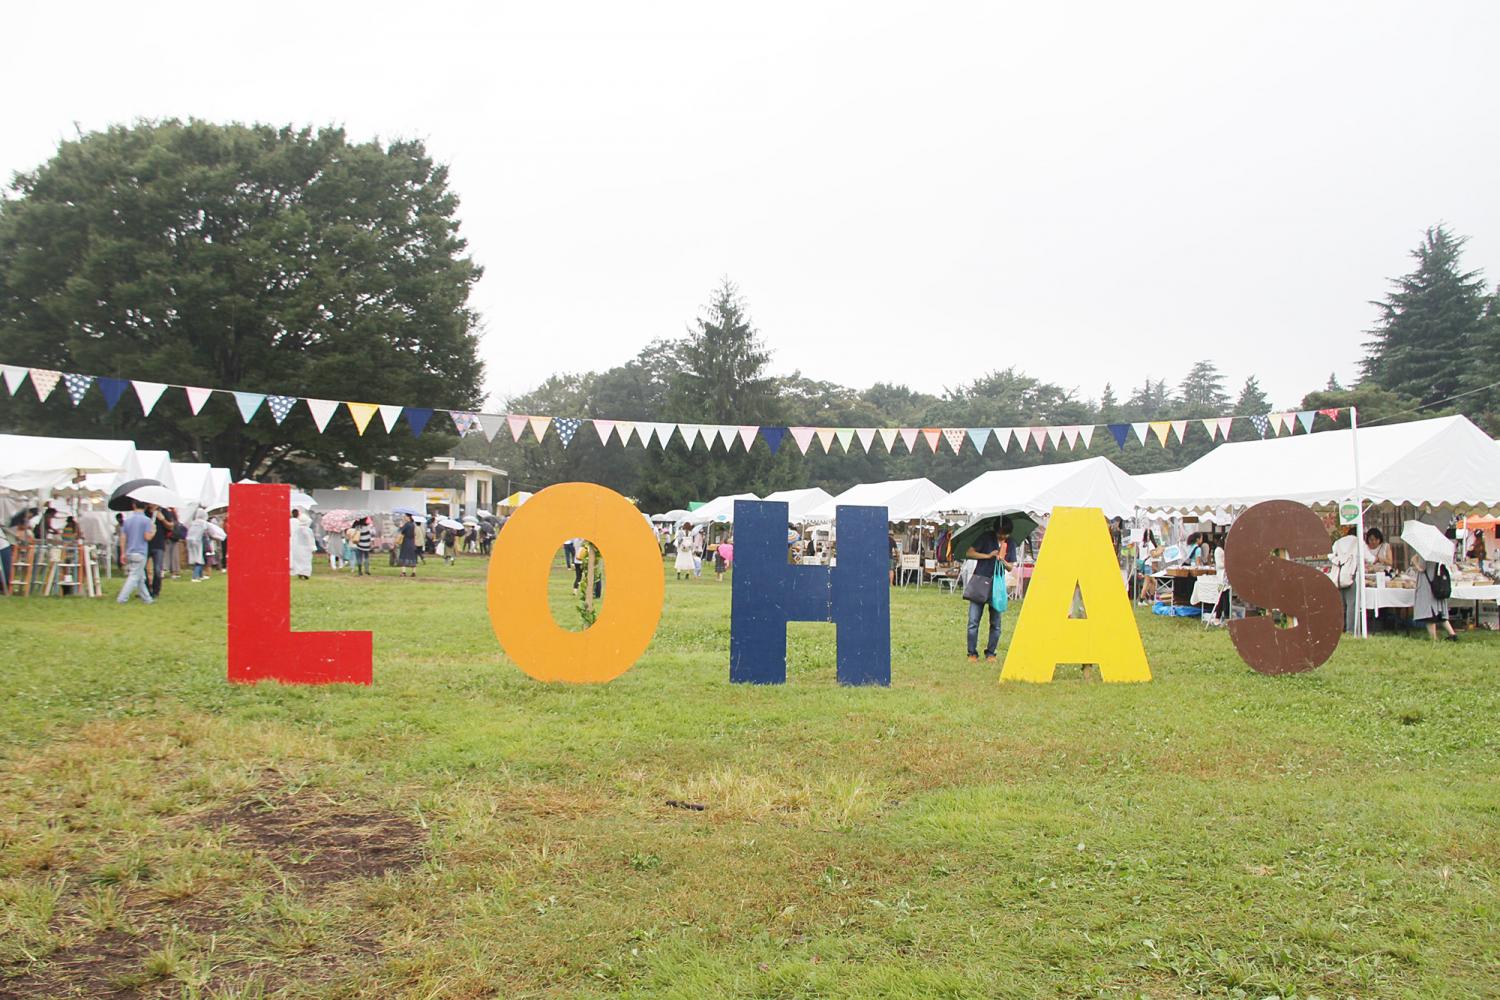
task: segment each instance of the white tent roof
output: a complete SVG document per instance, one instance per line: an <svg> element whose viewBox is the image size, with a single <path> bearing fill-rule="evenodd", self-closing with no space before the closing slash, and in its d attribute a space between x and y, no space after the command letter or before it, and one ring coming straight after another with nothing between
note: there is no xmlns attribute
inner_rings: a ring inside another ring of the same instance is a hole
<svg viewBox="0 0 1500 1000"><path fill-rule="evenodd" d="M856 485L807 512L804 518L808 521L833 521L837 506L883 506L887 508L889 522L896 523L923 518L930 509L941 506L948 496L947 492L925 478Z"/></svg>
<svg viewBox="0 0 1500 1000"><path fill-rule="evenodd" d="M217 467L211 467L209 475L210 491L204 505L210 509L227 507L229 503L229 487L232 482L232 476L228 469Z"/></svg>
<svg viewBox="0 0 1500 1000"><path fill-rule="evenodd" d="M176 493L189 505L203 506L211 499L210 466L206 463L186 463L174 462L171 466L173 480L176 484Z"/></svg>
<svg viewBox="0 0 1500 1000"><path fill-rule="evenodd" d="M1349 429L1222 445L1178 472L1162 474L1137 501L1142 509L1199 510L1223 506L1246 506L1269 499L1286 499L1308 504L1338 503L1355 497L1353 449ZM1500 506L1500 446L1462 415L1374 427L1358 431L1362 494L1368 502Z"/></svg>
<svg viewBox="0 0 1500 1000"><path fill-rule="evenodd" d="M689 524L698 525L721 520L732 522L734 515L733 506L735 500L757 500L761 498L752 493L718 497L688 514L684 521Z"/></svg>
<svg viewBox="0 0 1500 1000"><path fill-rule="evenodd" d="M1133 478L1103 456L1076 461L986 472L952 493L946 499L930 508L929 513L962 512L972 517L1017 511L1038 515L1048 514L1055 506L1100 508L1109 518L1133 516L1142 489Z"/></svg>
<svg viewBox="0 0 1500 1000"><path fill-rule="evenodd" d="M776 491L764 497L766 501L784 502L788 504L789 523L800 523L804 521L808 512L822 504L832 500L831 494L821 488L815 487L803 489Z"/></svg>
<svg viewBox="0 0 1500 1000"><path fill-rule="evenodd" d="M168 452L153 450L137 450L135 454L143 477L156 479L162 483L165 488L174 493L179 492L172 473L173 462Z"/></svg>
<svg viewBox="0 0 1500 1000"><path fill-rule="evenodd" d="M61 438L37 436L0 434L0 475L56 468L56 459L66 450L77 446L116 465L124 472L139 477L139 466L135 459L136 451L134 443L126 440Z"/></svg>

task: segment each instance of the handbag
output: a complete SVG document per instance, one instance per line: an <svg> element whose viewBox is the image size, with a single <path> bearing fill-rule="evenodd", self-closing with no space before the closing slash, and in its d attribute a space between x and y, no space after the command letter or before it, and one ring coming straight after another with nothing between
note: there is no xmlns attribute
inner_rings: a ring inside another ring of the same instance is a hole
<svg viewBox="0 0 1500 1000"><path fill-rule="evenodd" d="M962 593L963 598L973 603L984 604L989 602L991 598L993 585L993 576L976 573L971 574L964 586Z"/></svg>
<svg viewBox="0 0 1500 1000"><path fill-rule="evenodd" d="M1008 609L1008 583L1006 575L1001 574L998 587L992 584L992 591L989 603L995 612L1003 614Z"/></svg>

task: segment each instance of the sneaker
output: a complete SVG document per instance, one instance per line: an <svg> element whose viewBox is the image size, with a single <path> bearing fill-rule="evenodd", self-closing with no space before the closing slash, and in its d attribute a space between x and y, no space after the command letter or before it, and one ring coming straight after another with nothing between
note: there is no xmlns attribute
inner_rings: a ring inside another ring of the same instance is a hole
<svg viewBox="0 0 1500 1000"><path fill-rule="evenodd" d="M984 657L985 662L994 662L997 658L996 654L989 654L987 653Z"/></svg>
<svg viewBox="0 0 1500 1000"><path fill-rule="evenodd" d="M977 654L968 654L967 659L970 662L978 662L979 659Z"/></svg>

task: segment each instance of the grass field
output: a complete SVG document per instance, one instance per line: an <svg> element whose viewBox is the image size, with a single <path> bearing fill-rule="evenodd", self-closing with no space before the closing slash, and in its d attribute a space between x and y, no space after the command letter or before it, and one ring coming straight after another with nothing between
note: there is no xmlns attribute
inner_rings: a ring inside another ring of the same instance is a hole
<svg viewBox="0 0 1500 1000"><path fill-rule="evenodd" d="M1394 637L1347 643L1311 675L1264 678L1239 662L1225 635L1182 620L1139 618L1155 678L1149 685L1106 685L1070 667L1052 685L997 685L998 668L964 661L962 601L927 588L893 596L893 687L843 690L834 683L832 626L793 625L786 687L728 684L729 583L667 581L667 608L651 651L634 669L606 687L542 686L502 656L484 611L484 565L476 559L427 567L418 581L322 575L293 585L294 626L374 630L374 687L232 687L224 681L224 582L171 584L156 607L71 599L0 602L5 649L0 734L0 996L629 997L1497 997L1500 981L1500 640L1471 635L1457 645ZM570 614L561 566L553 578L562 615Z"/></svg>

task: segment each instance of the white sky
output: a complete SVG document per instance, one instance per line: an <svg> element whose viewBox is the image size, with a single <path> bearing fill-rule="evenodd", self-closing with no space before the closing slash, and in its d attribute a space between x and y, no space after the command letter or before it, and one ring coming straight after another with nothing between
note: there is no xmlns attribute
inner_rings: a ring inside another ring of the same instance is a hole
<svg viewBox="0 0 1500 1000"><path fill-rule="evenodd" d="M419 137L451 168L465 234L486 272L473 301L485 318L489 389L498 398L528 389L553 372L609 367L656 337L680 335L721 275L739 282L778 368L861 387L879 379L937 392L972 358L975 375L1007 362L1095 397L1108 378L1122 394L1148 376L1177 381L1196 358L1216 360L1233 385L1256 372L1277 405L1290 405L1334 371L1349 381L1387 278L1404 272L1425 226L1442 221L1471 238L1467 263L1500 280L1500 78L1495 71L1500 2L942 4L303 3L29 5L7 11L0 173L33 168L72 132L148 116L344 125L354 137Z"/></svg>

